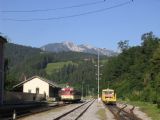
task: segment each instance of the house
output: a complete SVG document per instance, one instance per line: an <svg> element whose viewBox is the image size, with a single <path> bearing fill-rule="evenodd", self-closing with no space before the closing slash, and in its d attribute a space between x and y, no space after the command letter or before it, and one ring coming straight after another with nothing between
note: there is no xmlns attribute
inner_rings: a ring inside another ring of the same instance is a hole
<svg viewBox="0 0 160 120"><path fill-rule="evenodd" d="M3 96L4 92L4 52L3 54L4 50L4 45L7 41L4 37L0 36L0 105L4 104L3 103L3 98L4 94Z"/></svg>
<svg viewBox="0 0 160 120"><path fill-rule="evenodd" d="M38 76L34 76L30 78L26 80L25 80L18 84L14 86L13 85L13 90L17 92L32 93L40 94L44 94L47 98L58 98L58 93L61 88L55 83L54 82Z"/></svg>

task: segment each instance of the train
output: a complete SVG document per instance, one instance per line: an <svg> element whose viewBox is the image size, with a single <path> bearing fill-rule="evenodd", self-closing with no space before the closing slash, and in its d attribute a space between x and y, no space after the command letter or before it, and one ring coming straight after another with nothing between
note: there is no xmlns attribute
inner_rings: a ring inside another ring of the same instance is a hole
<svg viewBox="0 0 160 120"><path fill-rule="evenodd" d="M81 99L81 92L71 87L63 87L65 88L61 88L61 91L60 89L59 94L61 101L66 102L79 102Z"/></svg>
<svg viewBox="0 0 160 120"><path fill-rule="evenodd" d="M116 102L116 94L114 90L112 89L106 88L108 89L103 89L102 92L102 101L106 104L114 104L115 106Z"/></svg>

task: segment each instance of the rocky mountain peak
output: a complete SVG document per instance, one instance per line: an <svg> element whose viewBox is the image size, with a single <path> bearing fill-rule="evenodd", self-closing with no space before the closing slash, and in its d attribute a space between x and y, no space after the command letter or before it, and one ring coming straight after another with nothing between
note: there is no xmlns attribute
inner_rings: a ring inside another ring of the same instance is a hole
<svg viewBox="0 0 160 120"><path fill-rule="evenodd" d="M97 54L98 52L98 48L96 47L90 46L92 45L88 45L80 44L82 45L77 45L72 42L68 41L65 41L61 43L53 43L42 46L41 48L43 51L54 52L70 51L79 52L89 53L93 54ZM118 54L116 53L115 52L111 50L107 50L106 48L100 48L99 51L100 55L112 56Z"/></svg>

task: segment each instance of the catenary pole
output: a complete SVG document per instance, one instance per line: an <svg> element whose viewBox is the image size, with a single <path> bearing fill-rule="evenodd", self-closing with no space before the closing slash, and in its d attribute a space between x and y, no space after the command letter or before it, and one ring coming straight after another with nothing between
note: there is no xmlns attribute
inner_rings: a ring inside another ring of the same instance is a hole
<svg viewBox="0 0 160 120"><path fill-rule="evenodd" d="M99 47L98 50L98 66L97 64L98 70L98 77L97 75L98 79L98 102L99 100L99 66L100 68L99 63Z"/></svg>

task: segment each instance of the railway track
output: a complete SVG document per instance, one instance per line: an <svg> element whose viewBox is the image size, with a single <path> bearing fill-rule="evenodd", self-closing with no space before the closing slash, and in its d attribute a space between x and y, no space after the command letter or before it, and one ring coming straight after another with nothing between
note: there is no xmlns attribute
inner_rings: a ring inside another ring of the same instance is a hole
<svg viewBox="0 0 160 120"><path fill-rule="evenodd" d="M125 105L121 108L117 107L119 106L113 105L106 105L106 106L111 112L115 117L116 120L143 120L139 118L133 113L134 107L131 109L130 108L130 112L125 111L124 108L128 107L126 106L128 105Z"/></svg>
<svg viewBox="0 0 160 120"><path fill-rule="evenodd" d="M92 100L87 102L86 102L83 104L65 113L56 118L52 119L55 120L78 120L86 111L94 102L96 100Z"/></svg>
<svg viewBox="0 0 160 120"><path fill-rule="evenodd" d="M0 117L0 120L10 120L20 118L22 118L29 115L33 115L38 113L47 111L55 108L62 107L67 105L69 104L62 104L56 103L58 104L51 105L41 106L37 106L29 108L25 109L27 108L23 109L21 109L16 111L15 109L12 114L12 115L9 113L4 114L4 116ZM15 115L13 115L14 113ZM14 118L12 117L14 116Z"/></svg>

